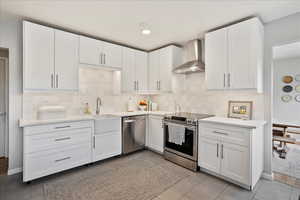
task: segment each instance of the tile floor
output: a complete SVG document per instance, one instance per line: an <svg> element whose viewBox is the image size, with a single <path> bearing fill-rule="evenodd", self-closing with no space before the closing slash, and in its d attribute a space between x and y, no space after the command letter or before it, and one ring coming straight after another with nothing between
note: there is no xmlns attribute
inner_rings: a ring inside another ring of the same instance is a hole
<svg viewBox="0 0 300 200"><path fill-rule="evenodd" d="M87 167L85 166L36 180L29 184L23 184L21 175L5 176L0 176L0 200L7 200L77 200L81 199L90 200L139 200L141 199L146 200L150 199L157 200L211 200L209 199L219 200L298 200L300 192L297 188L274 181L260 180L253 192L251 192L209 175L199 172L195 173L178 166L163 159L160 155L147 151L143 151L131 155L117 158L97 163Z"/></svg>

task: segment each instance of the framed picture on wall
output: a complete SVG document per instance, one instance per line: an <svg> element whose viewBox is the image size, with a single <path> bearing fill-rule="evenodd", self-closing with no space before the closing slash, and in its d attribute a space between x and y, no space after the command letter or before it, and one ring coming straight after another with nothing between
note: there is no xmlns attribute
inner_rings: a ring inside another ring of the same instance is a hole
<svg viewBox="0 0 300 200"><path fill-rule="evenodd" d="M229 101L228 106L228 117L230 118L234 118L246 120L251 120L252 118L252 108L253 102L251 101Z"/></svg>

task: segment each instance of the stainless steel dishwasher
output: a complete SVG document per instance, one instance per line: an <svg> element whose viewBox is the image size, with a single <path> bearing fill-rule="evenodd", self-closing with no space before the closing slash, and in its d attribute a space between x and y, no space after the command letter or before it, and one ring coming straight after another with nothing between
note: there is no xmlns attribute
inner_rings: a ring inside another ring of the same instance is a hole
<svg viewBox="0 0 300 200"><path fill-rule="evenodd" d="M125 154L133 152L142 149L144 149L145 145L146 125L146 117L144 116L132 116L130 117L123 117L122 120L122 150L123 154Z"/></svg>

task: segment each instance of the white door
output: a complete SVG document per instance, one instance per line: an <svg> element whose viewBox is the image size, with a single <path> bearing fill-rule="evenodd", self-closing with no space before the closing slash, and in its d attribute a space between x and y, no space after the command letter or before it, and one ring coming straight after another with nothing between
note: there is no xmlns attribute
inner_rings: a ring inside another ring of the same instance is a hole
<svg viewBox="0 0 300 200"><path fill-rule="evenodd" d="M78 75L78 48L79 38L77 35L62 31L58 30L55 30L55 88L59 89L68 90L78 90L78 84L79 80Z"/></svg>
<svg viewBox="0 0 300 200"><path fill-rule="evenodd" d="M251 21L248 21L243 23L239 23L229 27L228 30L228 52L229 74L230 88L236 89L240 89L255 88L255 81L253 77L255 77L258 75L253 76L253 72L256 68L256 65L251 64L251 51L255 51L258 49L251 49L251 43L259 41L251 41L251 36L253 28Z"/></svg>
<svg viewBox="0 0 300 200"><path fill-rule="evenodd" d="M135 68L135 50L129 48L123 47L123 67L121 72L122 74L122 91L127 92L132 92L136 90Z"/></svg>
<svg viewBox="0 0 300 200"><path fill-rule="evenodd" d="M24 76L24 90L28 89L37 90L45 90L54 88L54 29L47 27L31 23L32 22L23 21L23 32L24 30L23 39L23 50L24 54L23 59L24 66L23 70Z"/></svg>
<svg viewBox="0 0 300 200"><path fill-rule="evenodd" d="M93 158L93 160L94 162L100 160L108 158L113 156L120 155L122 150L121 149L121 133L119 132L110 132L108 133L96 135L94 137Z"/></svg>
<svg viewBox="0 0 300 200"><path fill-rule="evenodd" d="M227 58L228 56L227 33L227 29L224 28L210 33L205 34L205 70L206 88L209 89L223 89L227 87L227 80L228 62Z"/></svg>
<svg viewBox="0 0 300 200"><path fill-rule="evenodd" d="M149 90L148 89L148 56L146 52L136 50L135 53L135 78L137 82L136 85L137 83L136 87L137 91L141 92Z"/></svg>
<svg viewBox="0 0 300 200"><path fill-rule="evenodd" d="M121 68L122 66L122 50L121 46L116 45L114 44L103 42L103 55L104 53L103 61L103 65L108 67L112 67Z"/></svg>
<svg viewBox="0 0 300 200"><path fill-rule="evenodd" d="M160 91L167 92L171 91L172 87L172 52L171 47L167 47L160 50L160 79L158 85Z"/></svg>
<svg viewBox="0 0 300 200"><path fill-rule="evenodd" d="M148 144L150 148L159 152L163 153L164 147L164 135L162 125L162 118L160 117L149 116L149 127L148 140Z"/></svg>
<svg viewBox="0 0 300 200"><path fill-rule="evenodd" d="M220 145L218 141L209 139L202 137L199 138L198 155L198 162L200 167L207 169L213 172L218 173L220 172Z"/></svg>
<svg viewBox="0 0 300 200"><path fill-rule="evenodd" d="M249 154L248 147L245 147L237 145L224 143L221 146L221 175L242 183L249 185L249 180L250 172L249 165L250 167L249 160L250 159Z"/></svg>
<svg viewBox="0 0 300 200"><path fill-rule="evenodd" d="M160 79L160 75L159 71L160 67L160 51L158 50L154 51L149 53L149 64L148 73L149 71L148 87L150 91L156 91L160 88L158 86L159 82L158 82Z"/></svg>
<svg viewBox="0 0 300 200"><path fill-rule="evenodd" d="M102 61L103 62L102 45L102 41L82 36L80 36L79 49L79 58L80 56L79 62L83 64L96 65L101 65Z"/></svg>
<svg viewBox="0 0 300 200"><path fill-rule="evenodd" d="M6 118L6 86L5 65L5 61L4 59L0 59L0 157L6 156L5 155L5 143L6 139L5 136Z"/></svg>

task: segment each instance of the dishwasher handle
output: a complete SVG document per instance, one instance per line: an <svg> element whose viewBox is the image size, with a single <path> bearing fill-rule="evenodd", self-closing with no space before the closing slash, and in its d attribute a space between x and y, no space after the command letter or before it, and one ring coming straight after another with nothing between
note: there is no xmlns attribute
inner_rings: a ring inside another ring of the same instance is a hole
<svg viewBox="0 0 300 200"><path fill-rule="evenodd" d="M127 119L127 120L122 121L125 123L132 123L136 121L136 120Z"/></svg>

